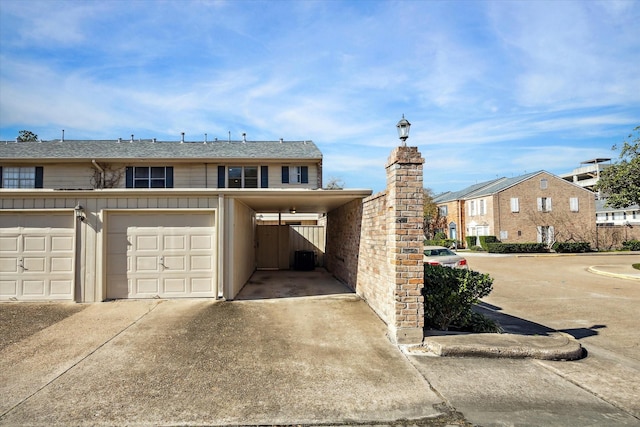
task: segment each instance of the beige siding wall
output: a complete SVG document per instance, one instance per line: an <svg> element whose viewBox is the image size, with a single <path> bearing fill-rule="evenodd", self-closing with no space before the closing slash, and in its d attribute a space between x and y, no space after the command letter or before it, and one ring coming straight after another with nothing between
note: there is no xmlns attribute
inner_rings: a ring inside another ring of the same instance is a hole
<svg viewBox="0 0 640 427"><path fill-rule="evenodd" d="M249 279L256 268L255 247L255 222L254 211L242 203L234 201L229 201L227 214L227 226L226 230L229 234L229 238L224 240L231 246L231 249L224 252L230 256L233 261L225 264L232 266L229 272L230 276L228 280L230 288L230 297L234 298Z"/></svg>
<svg viewBox="0 0 640 427"><path fill-rule="evenodd" d="M268 166L269 170L268 174L269 188L308 188L315 189L319 187L321 170L319 164L299 162L287 163L273 163L240 161L222 164L216 163L179 163L173 164L160 161L137 163L132 161L128 163L112 163L98 162L99 166L103 168L106 181L115 183L111 185L107 185L106 188L126 189L126 175L125 170L127 166L174 166L174 188L218 188L218 166ZM91 189L98 188L95 181L98 175L98 170L89 162L84 163L54 164L45 164L43 172L44 178L43 186L47 189ZM309 184L300 184L296 183L282 184L281 166L308 166ZM260 169L257 174L260 178Z"/></svg>
<svg viewBox="0 0 640 427"><path fill-rule="evenodd" d="M325 266L324 259L326 240L326 230L324 226L311 225L311 226L300 225L290 226L289 238L290 258L290 265L293 266L295 259L295 251L304 250L313 251L315 255L315 266Z"/></svg>

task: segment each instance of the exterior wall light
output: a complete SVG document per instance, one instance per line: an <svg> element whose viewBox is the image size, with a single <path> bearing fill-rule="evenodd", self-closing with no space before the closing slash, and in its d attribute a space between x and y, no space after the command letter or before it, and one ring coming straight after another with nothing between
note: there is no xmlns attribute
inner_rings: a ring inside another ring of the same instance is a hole
<svg viewBox="0 0 640 427"><path fill-rule="evenodd" d="M402 142L402 146L406 146L406 141L409 136L409 132L410 128L411 125L409 121L405 119L404 115L403 113L402 118L396 125L398 132L399 138Z"/></svg>
<svg viewBox="0 0 640 427"><path fill-rule="evenodd" d="M85 219L84 213L84 209L82 205L78 204L79 205L76 205L74 209L76 218L77 219L80 221L84 221Z"/></svg>

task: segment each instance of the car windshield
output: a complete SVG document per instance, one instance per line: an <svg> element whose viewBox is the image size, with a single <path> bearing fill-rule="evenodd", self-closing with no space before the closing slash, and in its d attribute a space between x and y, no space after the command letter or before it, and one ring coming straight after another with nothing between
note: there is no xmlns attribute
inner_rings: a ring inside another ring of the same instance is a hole
<svg viewBox="0 0 640 427"><path fill-rule="evenodd" d="M448 256L455 255L454 253L449 250L445 248L440 248L442 249L432 249L424 250L424 255L429 256Z"/></svg>

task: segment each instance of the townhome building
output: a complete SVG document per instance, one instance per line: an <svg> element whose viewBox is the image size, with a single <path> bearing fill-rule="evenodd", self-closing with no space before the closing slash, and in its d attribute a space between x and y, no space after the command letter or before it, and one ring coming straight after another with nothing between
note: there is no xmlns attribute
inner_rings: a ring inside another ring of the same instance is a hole
<svg viewBox="0 0 640 427"><path fill-rule="evenodd" d="M296 249L314 249L316 256L315 263L322 263L324 234L315 229L306 236L292 240L290 227L279 219L286 214L290 223L297 213L320 218L338 207L371 194L367 189L323 190L322 185L322 153L312 141L187 141L160 141L153 139L134 139L133 134L130 139L104 140L65 140L18 142L0 142L0 300L71 300L87 302L118 298L157 298L202 297L233 299L256 268L293 269ZM276 220L275 226L258 225L265 216Z"/></svg>
<svg viewBox="0 0 640 427"><path fill-rule="evenodd" d="M537 242L551 245L557 241L584 241L593 242L595 238L595 198L592 192L545 171L539 171L510 178L500 178L476 184L461 190L442 194L433 199L443 214L446 213L448 226L447 235L465 244L466 236L496 236L500 241L514 243Z"/></svg>

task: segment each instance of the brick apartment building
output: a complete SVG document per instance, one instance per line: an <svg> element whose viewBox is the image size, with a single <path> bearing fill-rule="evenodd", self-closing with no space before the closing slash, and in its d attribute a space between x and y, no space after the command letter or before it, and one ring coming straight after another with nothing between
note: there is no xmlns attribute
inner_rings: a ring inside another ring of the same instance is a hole
<svg viewBox="0 0 640 427"><path fill-rule="evenodd" d="M466 236L481 236L492 235L504 242L515 243L536 242L550 245L557 241L586 241L595 244L595 198L592 192L545 171L539 171L511 178L500 178L471 186L459 191L441 194L434 199L442 215L447 218L447 236L458 240L464 244Z"/></svg>

